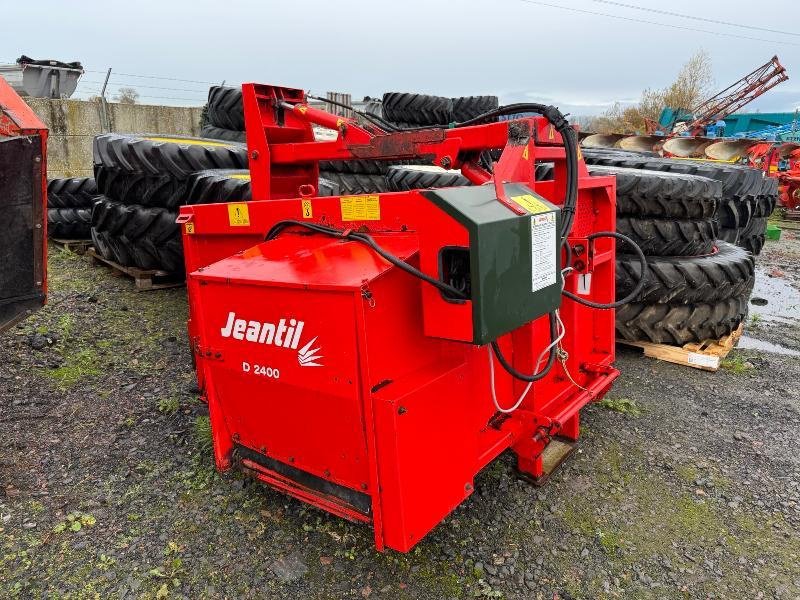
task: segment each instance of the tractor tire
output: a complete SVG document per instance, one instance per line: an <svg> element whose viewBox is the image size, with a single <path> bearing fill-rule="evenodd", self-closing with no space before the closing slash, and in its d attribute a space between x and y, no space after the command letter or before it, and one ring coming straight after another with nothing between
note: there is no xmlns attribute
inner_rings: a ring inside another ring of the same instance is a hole
<svg viewBox="0 0 800 600"><path fill-rule="evenodd" d="M238 88L218 86L212 86L209 90L207 109L207 119L209 124L215 127L236 131L245 131L242 89Z"/></svg>
<svg viewBox="0 0 800 600"><path fill-rule="evenodd" d="M149 176L108 167L101 165L95 165L95 174L99 192L110 199L128 205L139 205L173 209L185 202L187 186L187 181L179 180L169 176Z"/></svg>
<svg viewBox="0 0 800 600"><path fill-rule="evenodd" d="M678 174L667 172L603 166L590 166L589 171L592 176L615 175L617 184L617 214L624 215L682 219L710 219L716 214L718 199L721 194L721 184L717 181L703 177Z"/></svg>
<svg viewBox="0 0 800 600"><path fill-rule="evenodd" d="M768 221L767 217L753 217L747 227L742 230L739 235L738 245L749 251L754 255L759 255L764 246Z"/></svg>
<svg viewBox="0 0 800 600"><path fill-rule="evenodd" d="M333 171L320 171L320 177L339 187L339 193L343 195L379 193L390 191L387 185L387 181L385 175L340 173Z"/></svg>
<svg viewBox="0 0 800 600"><path fill-rule="evenodd" d="M718 239L727 243L737 245L739 240L741 230L737 228L732 228L720 227L718 233Z"/></svg>
<svg viewBox="0 0 800 600"><path fill-rule="evenodd" d="M497 109L499 106L499 101L497 96L471 96L467 97L462 97L452 98L453 119L457 122L464 122L475 118L487 112Z"/></svg>
<svg viewBox="0 0 800 600"><path fill-rule="evenodd" d="M745 295L733 297L713 303L681 304L682 305L629 303L617 309L615 322L617 337L630 341L644 341L667 344L680 345L692 342L701 342L711 339L718 339L735 331L746 318L749 298Z"/></svg>
<svg viewBox="0 0 800 600"><path fill-rule="evenodd" d="M715 221L711 219L692 220L682 219L666 219L627 217L617 217L617 231L631 238L641 248L645 255L654 256L697 256L710 253L714 246L714 242L717 238L717 226Z"/></svg>
<svg viewBox="0 0 800 600"><path fill-rule="evenodd" d="M250 175L249 170L204 170L193 174L188 180L185 204L203 204L225 202L235 202L248 201L252 199Z"/></svg>
<svg viewBox="0 0 800 600"><path fill-rule="evenodd" d="M92 214L92 236L99 254L124 266L167 271L171 273L179 273L183 271L183 261L182 244L180 227L175 223L177 212L159 208L126 205L103 198L95 204Z"/></svg>
<svg viewBox="0 0 800 600"><path fill-rule="evenodd" d="M246 143L246 134L244 131L232 130L214 126L212 125L204 125L201 129L201 137L211 139Z"/></svg>
<svg viewBox="0 0 800 600"><path fill-rule="evenodd" d="M717 251L706 256L686 257L648 257L644 288L633 301L645 304L677 304L712 303L731 298L750 295L755 279L755 260L745 249L717 240ZM632 292L639 280L641 267L638 256L618 253L616 261L616 293L619 300Z"/></svg>
<svg viewBox="0 0 800 600"><path fill-rule="evenodd" d="M383 110L384 118L392 122L398 122L414 124L418 126L433 125L445 126L453 121L453 101L449 98L420 94L392 92L383 94Z"/></svg>
<svg viewBox="0 0 800 600"><path fill-rule="evenodd" d="M398 165L409 164L409 161L399 160L352 159L354 160L343 160L319 161L319 169L322 171L332 171L340 173L353 174L385 175L391 166Z"/></svg>
<svg viewBox="0 0 800 600"><path fill-rule="evenodd" d="M94 137L93 152L95 165L148 177L163 177L168 176L179 181L184 181L194 172L207 169L243 169L248 167L247 147L241 143L173 135L165 136L142 134L125 134L109 133Z"/></svg>
<svg viewBox="0 0 800 600"><path fill-rule="evenodd" d="M98 195L97 186L94 178L86 177L80 177L78 178L59 178L49 180L47 186L47 204L48 208L60 209L71 208L91 208L94 202L94 198Z"/></svg>
<svg viewBox="0 0 800 600"><path fill-rule="evenodd" d="M390 191L406 191L416 189L427 189L471 185L471 182L458 171L448 171L434 167L406 166L396 166L389 169L386 178Z"/></svg>
<svg viewBox="0 0 800 600"><path fill-rule="evenodd" d="M383 106L381 100L370 100L365 104L364 112L369 115L378 117L383 119Z"/></svg>
<svg viewBox="0 0 800 600"><path fill-rule="evenodd" d="M91 219L92 208L49 208L47 211L47 228L48 237L60 239L81 240L90 239Z"/></svg>
<svg viewBox="0 0 800 600"><path fill-rule="evenodd" d="M650 157L636 154L584 148L582 152L587 164L651 170L701 176L719 181L722 185L722 198L733 198L740 199L746 196L754 196L761 192L763 184L763 175L761 171L740 165L723 164L698 161Z"/></svg>

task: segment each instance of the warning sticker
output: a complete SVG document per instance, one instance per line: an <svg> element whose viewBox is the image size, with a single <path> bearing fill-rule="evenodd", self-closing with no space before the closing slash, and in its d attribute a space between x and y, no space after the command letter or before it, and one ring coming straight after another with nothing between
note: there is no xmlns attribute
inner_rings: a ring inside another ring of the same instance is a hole
<svg viewBox="0 0 800 600"><path fill-rule="evenodd" d="M250 226L249 213L247 204L241 203L228 204L229 224L232 226Z"/></svg>
<svg viewBox="0 0 800 600"><path fill-rule="evenodd" d="M380 220L380 203L379 196L375 195L366 195L362 196L344 196L340 198L341 213L343 221L353 221Z"/></svg>
<svg viewBox="0 0 800 600"><path fill-rule="evenodd" d="M301 203L302 210L302 214L303 218L308 219L313 218L313 211L312 204L311 200L302 200Z"/></svg>
<svg viewBox="0 0 800 600"><path fill-rule="evenodd" d="M553 208L540 199L530 194L524 194L526 195L512 196L511 200L532 214L538 214L554 210Z"/></svg>
<svg viewBox="0 0 800 600"><path fill-rule="evenodd" d="M185 233L188 234L194 234L195 232L195 227L194 223L190 222L185 223Z"/></svg>
<svg viewBox="0 0 800 600"><path fill-rule="evenodd" d="M536 214L531 217L531 237L532 291L535 292L557 283L557 246L556 213L552 211L544 214Z"/></svg>

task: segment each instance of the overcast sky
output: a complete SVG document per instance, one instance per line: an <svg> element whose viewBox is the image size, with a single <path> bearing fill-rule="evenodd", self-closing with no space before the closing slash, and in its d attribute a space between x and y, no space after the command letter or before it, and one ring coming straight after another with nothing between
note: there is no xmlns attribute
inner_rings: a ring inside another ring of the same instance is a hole
<svg viewBox="0 0 800 600"><path fill-rule="evenodd" d="M76 95L84 98L99 89L105 69L112 66L111 95L122 85L137 88L143 103L203 104L208 83L253 81L301 87L318 93L333 90L353 93L354 98L391 91L413 91L445 95L498 94L503 102L530 100L551 102L576 115L599 114L615 101L634 102L645 87L661 88L671 82L681 65L700 47L710 51L717 86L723 88L777 54L792 78L751 104L749 110L784 111L800 109L800 17L797 0L774 0L763 5L741 0L670 0L619 0L626 4L788 32L794 35L735 27L645 12L598 0L546 1L547 7L529 0L333 0L158 0L117 1L105 0L2 2L4 28L0 41L0 62L13 62L19 55L82 62L87 71ZM654 22L650 24L567 10L562 7ZM192 80L200 83L139 77L134 75ZM709 31L717 34L671 28L663 24Z"/></svg>

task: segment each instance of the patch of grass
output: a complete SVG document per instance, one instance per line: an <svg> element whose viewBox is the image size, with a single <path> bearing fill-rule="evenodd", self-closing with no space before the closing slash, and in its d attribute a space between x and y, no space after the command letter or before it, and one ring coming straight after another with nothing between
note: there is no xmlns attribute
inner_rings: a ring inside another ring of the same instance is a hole
<svg viewBox="0 0 800 600"><path fill-rule="evenodd" d="M642 410L634 400L626 398L614 398L606 397L596 403L606 409L636 417L640 416L642 414Z"/></svg>
<svg viewBox="0 0 800 600"><path fill-rule="evenodd" d="M167 398L159 399L157 406L159 412L163 414L169 415L173 415L179 410L180 406L180 400L176 397L171 397Z"/></svg>
<svg viewBox="0 0 800 600"><path fill-rule="evenodd" d="M754 370L754 366L750 363L747 360L744 356L734 352L726 358L721 361L720 366L736 375L748 373Z"/></svg>
<svg viewBox="0 0 800 600"><path fill-rule="evenodd" d="M64 364L57 368L43 371L45 374L56 382L59 387L63 388L67 388L71 387L84 378L98 376L100 373L98 357L95 351L91 348L87 348L74 353L68 353L64 358Z"/></svg>
<svg viewBox="0 0 800 600"><path fill-rule="evenodd" d="M762 320L762 317L757 313L752 313L750 317L750 322L751 326L756 327L757 327Z"/></svg>
<svg viewBox="0 0 800 600"><path fill-rule="evenodd" d="M208 416L199 416L195 419L193 431L196 443L201 454L207 454L211 452L213 447L212 431L211 430L210 420Z"/></svg>

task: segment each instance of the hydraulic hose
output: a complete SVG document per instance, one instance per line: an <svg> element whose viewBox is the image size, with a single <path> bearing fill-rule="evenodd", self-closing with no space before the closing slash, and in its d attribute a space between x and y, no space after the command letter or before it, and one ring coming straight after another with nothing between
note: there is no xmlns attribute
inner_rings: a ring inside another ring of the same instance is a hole
<svg viewBox="0 0 800 600"><path fill-rule="evenodd" d="M566 290L561 291L563 295L578 303L588 307L599 309L611 309L619 307L630 302L636 298L643 288L645 284L645 274L647 270L647 263L645 255L639 246L629 237L617 232L601 231L588 236L589 242L593 242L595 238L606 237L612 237L626 243L632 247L638 258L641 266L641 271L639 280L633 290L624 298L611 303L598 303L584 299Z"/></svg>

